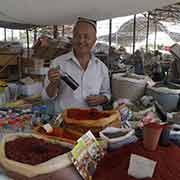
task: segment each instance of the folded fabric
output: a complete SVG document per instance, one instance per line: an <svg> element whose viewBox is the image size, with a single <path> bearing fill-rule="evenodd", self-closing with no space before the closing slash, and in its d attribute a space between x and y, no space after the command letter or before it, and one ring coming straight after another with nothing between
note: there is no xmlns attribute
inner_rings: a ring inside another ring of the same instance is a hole
<svg viewBox="0 0 180 180"><path fill-rule="evenodd" d="M151 160L147 158L134 154L131 154L129 167L128 170L128 175L130 175L134 177L139 179L146 178L152 178L152 176L153 176L156 164L156 161Z"/></svg>

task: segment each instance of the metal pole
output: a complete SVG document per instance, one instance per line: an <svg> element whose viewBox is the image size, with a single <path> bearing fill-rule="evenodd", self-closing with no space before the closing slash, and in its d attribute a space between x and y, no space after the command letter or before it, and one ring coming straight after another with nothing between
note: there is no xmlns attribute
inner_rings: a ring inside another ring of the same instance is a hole
<svg viewBox="0 0 180 180"><path fill-rule="evenodd" d="M133 30L133 56L135 52L136 36L136 13L134 16Z"/></svg>
<svg viewBox="0 0 180 180"><path fill-rule="evenodd" d="M107 65L109 70L110 84L111 94L112 92L112 73L113 73L111 69L111 65L110 58L111 49L112 35L112 19L109 19L109 50L107 60Z"/></svg>
<svg viewBox="0 0 180 180"><path fill-rule="evenodd" d="M34 31L34 42L33 42L34 44L37 40L37 28L35 28Z"/></svg>
<svg viewBox="0 0 180 180"><path fill-rule="evenodd" d="M7 40L6 35L6 28L4 28L4 41L6 41Z"/></svg>
<svg viewBox="0 0 180 180"><path fill-rule="evenodd" d="M65 31L65 27L66 26L62 25L62 35L64 38Z"/></svg>
<svg viewBox="0 0 180 180"><path fill-rule="evenodd" d="M12 31L11 29L11 39L13 42L14 38L13 29Z"/></svg>
<svg viewBox="0 0 180 180"><path fill-rule="evenodd" d="M154 50L156 50L157 42L156 44L157 40L157 21L155 21L155 33L154 46Z"/></svg>
<svg viewBox="0 0 180 180"><path fill-rule="evenodd" d="M29 41L29 33L28 29L26 29L26 33L27 41L27 56L28 60L30 56L30 52Z"/></svg>
<svg viewBox="0 0 180 180"><path fill-rule="evenodd" d="M58 35L58 27L59 26L55 25L53 27L53 38L56 39L57 39Z"/></svg>
<svg viewBox="0 0 180 180"><path fill-rule="evenodd" d="M147 24L147 28L146 39L146 54L148 51L148 41L149 35L149 31L150 17L150 13L148 12Z"/></svg>
<svg viewBox="0 0 180 180"><path fill-rule="evenodd" d="M107 64L109 69L111 68L110 65L111 67L110 57L111 49L112 35L112 19L109 19L109 51L108 55Z"/></svg>

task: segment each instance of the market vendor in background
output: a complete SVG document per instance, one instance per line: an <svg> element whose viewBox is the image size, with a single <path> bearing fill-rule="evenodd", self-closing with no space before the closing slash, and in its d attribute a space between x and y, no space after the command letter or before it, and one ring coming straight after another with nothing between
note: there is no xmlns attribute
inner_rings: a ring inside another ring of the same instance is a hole
<svg viewBox="0 0 180 180"><path fill-rule="evenodd" d="M136 50L136 51L133 57L135 70L135 73L139 75L143 75L144 73L143 61L140 50Z"/></svg>
<svg viewBox="0 0 180 180"><path fill-rule="evenodd" d="M170 79L172 82L180 84L180 60L176 58L172 63L171 65L170 72Z"/></svg>
<svg viewBox="0 0 180 180"><path fill-rule="evenodd" d="M45 85L44 90L42 93L42 97L51 101L54 105L54 109L55 113L60 112L67 108L74 107L100 107L110 99L110 83L108 71L107 67L98 59L93 55L91 51L96 41L96 22L85 18L79 18L74 27L73 32L73 49L71 52L56 58L52 62L50 67L51 67L45 80ZM68 73L80 86L75 90L69 87L62 79L62 75L56 67L59 66L63 71Z"/></svg>

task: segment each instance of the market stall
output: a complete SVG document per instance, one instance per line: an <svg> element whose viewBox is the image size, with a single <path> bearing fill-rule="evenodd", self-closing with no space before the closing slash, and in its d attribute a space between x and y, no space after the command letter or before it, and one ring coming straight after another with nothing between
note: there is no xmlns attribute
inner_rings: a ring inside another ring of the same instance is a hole
<svg viewBox="0 0 180 180"><path fill-rule="evenodd" d="M0 97L0 171L7 177L17 180L46 180L50 179L54 180L64 179L68 180L115 179L154 179L161 180L180 179L179 168L178 163L180 160L178 155L180 151L180 118L178 110L180 101L179 90L179 85L170 83L156 83L147 75L138 75L131 73L131 66L119 60L120 55L117 51L111 52L112 65L109 69L111 77L112 98L107 102L103 104L102 109L90 106L85 108L79 107L75 108L67 107L55 113L52 109L55 105L50 97L49 101L44 100L41 95L44 88L44 79L48 72L51 60L70 51L72 47L72 43L71 38L52 39L46 36L41 36L34 45L32 53L28 54L28 57L23 57L23 77L18 76L18 81L11 82L6 79L0 83L2 92ZM72 23L77 16L86 16L92 18L99 19L110 18L131 13L137 13L171 3L175 3L175 0L168 1L160 0L155 3L140 1L136 1L133 6L131 1L125 1L99 2L99 4L91 2L83 3L77 0L78 8L74 8L74 4L68 2L63 2L38 1L35 6L24 1L18 1L19 6L14 6L15 1L11 2L3 2L0 7L0 20L11 22L31 24L55 24ZM67 91L77 90L79 84L66 72L62 70L60 66L56 66L55 70L60 71L62 75L63 83L71 87ZM96 52L96 56L100 58L103 62L108 64L109 55ZM87 91L94 91L96 97L96 91L93 84ZM88 82L94 84L94 79ZM9 11L3 13L8 7ZM10 73L15 78L15 73ZM124 53L123 55L129 56L129 54ZM10 3L13 8L9 8ZM94 73L94 77L99 75ZM42 3L44 8L38 8L42 6ZM5 64L9 65L9 61Z"/></svg>

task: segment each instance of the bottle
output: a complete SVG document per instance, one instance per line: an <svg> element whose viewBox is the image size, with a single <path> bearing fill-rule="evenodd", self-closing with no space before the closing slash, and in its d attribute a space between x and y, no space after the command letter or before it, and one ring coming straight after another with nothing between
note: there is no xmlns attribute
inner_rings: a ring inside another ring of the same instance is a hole
<svg viewBox="0 0 180 180"><path fill-rule="evenodd" d="M48 122L50 118L50 116L48 114L48 106L46 105L41 105L40 109L41 113L41 118L44 124L47 123L48 123Z"/></svg>
<svg viewBox="0 0 180 180"><path fill-rule="evenodd" d="M72 90L76 90L79 86L79 85L68 73L63 71L60 67L60 66L55 67L60 71L61 77L61 78Z"/></svg>
<svg viewBox="0 0 180 180"><path fill-rule="evenodd" d="M32 117L32 126L36 126L40 124L41 122L41 116L40 107L38 106L34 106L32 109L33 112Z"/></svg>

